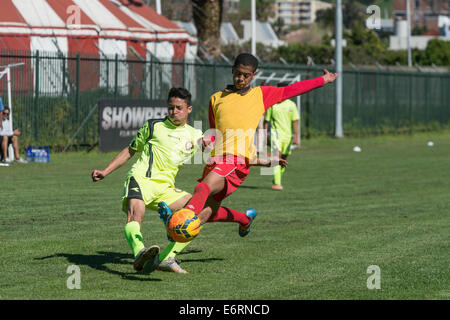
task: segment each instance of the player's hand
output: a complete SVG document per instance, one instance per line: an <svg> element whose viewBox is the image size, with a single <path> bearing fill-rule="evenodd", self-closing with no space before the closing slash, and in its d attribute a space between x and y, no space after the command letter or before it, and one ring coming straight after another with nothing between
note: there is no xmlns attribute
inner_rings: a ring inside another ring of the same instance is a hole
<svg viewBox="0 0 450 320"><path fill-rule="evenodd" d="M279 164L282 168L286 168L288 164L287 160L280 158L279 160Z"/></svg>
<svg viewBox="0 0 450 320"><path fill-rule="evenodd" d="M214 145L214 143L212 137L203 137L201 140L202 147L202 151L207 152L208 152L213 149Z"/></svg>
<svg viewBox="0 0 450 320"><path fill-rule="evenodd" d="M331 73L326 69L323 70L324 74L323 76L322 76L324 80L324 84L330 83L335 81L335 80L338 76L338 74L336 73Z"/></svg>
<svg viewBox="0 0 450 320"><path fill-rule="evenodd" d="M94 182L104 179L106 175L102 172L104 171L97 170L93 170L95 171L92 171L91 175L93 182Z"/></svg>
<svg viewBox="0 0 450 320"><path fill-rule="evenodd" d="M273 157L269 159L271 160L266 161L268 162L264 164L267 167L271 167L273 163L274 164L276 163L284 168L286 168L288 164L287 160L283 159L279 157Z"/></svg>

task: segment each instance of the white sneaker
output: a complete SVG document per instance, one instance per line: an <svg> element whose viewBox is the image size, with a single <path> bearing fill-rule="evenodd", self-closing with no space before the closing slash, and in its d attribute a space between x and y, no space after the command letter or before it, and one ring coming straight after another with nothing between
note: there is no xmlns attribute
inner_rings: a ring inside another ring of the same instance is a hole
<svg viewBox="0 0 450 320"><path fill-rule="evenodd" d="M15 162L20 163L28 163L28 161L24 159L19 157L19 158L15 160Z"/></svg>
<svg viewBox="0 0 450 320"><path fill-rule="evenodd" d="M159 263L159 264L156 268L156 270L164 271L169 272L180 273L184 274L188 273L187 271L181 268L173 257L171 257L167 259Z"/></svg>

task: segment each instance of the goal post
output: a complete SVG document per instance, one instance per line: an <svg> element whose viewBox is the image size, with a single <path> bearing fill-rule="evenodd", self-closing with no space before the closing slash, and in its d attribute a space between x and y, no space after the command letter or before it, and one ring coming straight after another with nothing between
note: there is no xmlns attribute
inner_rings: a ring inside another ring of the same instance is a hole
<svg viewBox="0 0 450 320"><path fill-rule="evenodd" d="M271 82L292 84L301 80L301 74L292 74L288 73L278 74L276 72L272 72L268 75L264 75L262 71L257 73L252 81L252 86L255 86L257 81L259 81L262 83L266 83L267 85ZM301 145L301 97L299 94L296 98L296 103L299 116L299 120L297 125L298 129L298 136L299 148ZM262 149L261 145L265 142L260 140L264 137L261 137L258 134L256 137L256 145L258 153ZM261 122L257 129L262 129L260 126L262 121Z"/></svg>
<svg viewBox="0 0 450 320"><path fill-rule="evenodd" d="M11 79L11 68L22 66L26 63L22 62L21 63L17 63L0 66L0 80L5 76L6 76L7 84L7 96L8 106L10 111L9 120L11 128L11 130L14 130L13 121L13 111L12 100ZM14 161L14 151L12 145L9 145L8 150L9 159Z"/></svg>

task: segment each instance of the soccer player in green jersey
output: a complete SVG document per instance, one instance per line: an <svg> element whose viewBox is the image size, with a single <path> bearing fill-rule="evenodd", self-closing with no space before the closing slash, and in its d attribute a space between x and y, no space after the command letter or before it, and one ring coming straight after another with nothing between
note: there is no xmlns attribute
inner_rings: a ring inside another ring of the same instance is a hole
<svg viewBox="0 0 450 320"><path fill-rule="evenodd" d="M286 160L291 153L291 145L298 145L298 126L299 116L296 104L291 99L287 99L274 105L266 111L264 119L264 127L266 131L269 131L269 123L270 125L270 140L273 151L278 152L280 157ZM278 165L273 168L273 182L272 189L280 191L283 189L281 182L283 174L286 168ZM277 87L284 87L288 85L287 83L279 83Z"/></svg>
<svg viewBox="0 0 450 320"><path fill-rule="evenodd" d="M176 254L182 251L189 243L171 242L160 254L160 248L156 246L145 247L140 229L146 208L157 211L159 202L165 202L173 212L180 209L191 199L191 194L175 188L174 184L176 176L180 167L193 156L196 151L203 145L202 132L192 127L187 124L188 115L192 110L190 92L183 88L172 88L168 95L168 116L163 120L148 120L139 130L128 146L123 149L107 166L104 170L93 170L91 175L94 182L101 180L123 165L137 152L141 152L140 157L127 174L124 186L122 210L127 214L125 229L125 236L132 250L134 257L134 270L143 271L147 261L154 261L158 255L159 261L156 265L159 270L186 273L176 262L174 258ZM203 216L199 215L200 220L204 223ZM144 270L150 272L154 270Z"/></svg>

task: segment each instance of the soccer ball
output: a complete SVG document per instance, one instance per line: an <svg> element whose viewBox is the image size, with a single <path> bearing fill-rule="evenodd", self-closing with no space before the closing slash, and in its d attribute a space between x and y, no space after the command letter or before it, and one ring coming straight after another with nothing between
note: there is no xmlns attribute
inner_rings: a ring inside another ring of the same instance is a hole
<svg viewBox="0 0 450 320"><path fill-rule="evenodd" d="M171 215L166 224L166 229L169 235L174 241L179 242L189 242L197 236L200 231L200 221L197 215L193 211L188 209L182 208Z"/></svg>

